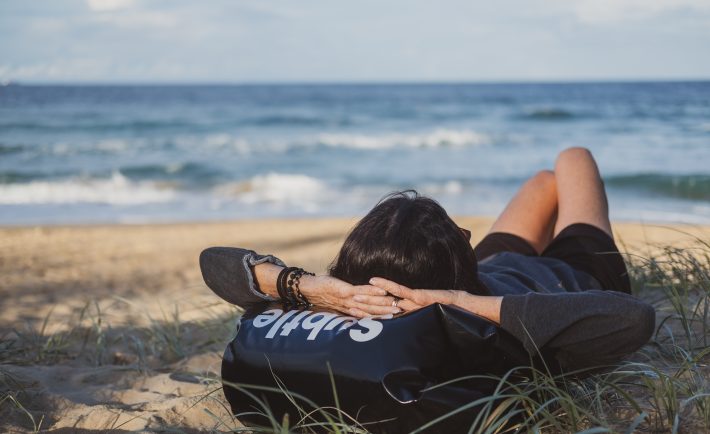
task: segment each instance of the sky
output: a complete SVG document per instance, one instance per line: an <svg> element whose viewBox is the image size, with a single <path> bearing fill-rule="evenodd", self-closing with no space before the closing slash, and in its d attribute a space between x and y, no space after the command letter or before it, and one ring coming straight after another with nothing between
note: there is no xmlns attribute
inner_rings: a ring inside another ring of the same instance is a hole
<svg viewBox="0 0 710 434"><path fill-rule="evenodd" d="M444 81L536 81L710 79L710 0L439 0L433 1L387 0L0 0L0 81L39 82L174 83L335 82Z"/></svg>

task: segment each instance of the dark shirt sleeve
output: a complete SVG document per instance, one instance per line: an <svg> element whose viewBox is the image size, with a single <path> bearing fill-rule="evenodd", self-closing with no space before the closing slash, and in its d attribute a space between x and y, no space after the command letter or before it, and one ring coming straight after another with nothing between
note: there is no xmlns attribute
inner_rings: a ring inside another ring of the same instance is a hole
<svg viewBox="0 0 710 434"><path fill-rule="evenodd" d="M276 300L272 297L267 295L260 291L252 273L252 267L265 262L269 262L281 266L286 266L281 260L271 255L260 255L251 250L227 247L211 247L201 252L199 261L203 278L208 287L225 300L240 307L245 308L255 303Z"/></svg>
<svg viewBox="0 0 710 434"><path fill-rule="evenodd" d="M504 296L501 308L501 327L519 339L530 354L538 354L538 350L550 351L565 370L569 371L614 363L642 346L649 340L655 329L655 311L652 306L630 295L614 291L591 290L577 293L532 293Z"/></svg>

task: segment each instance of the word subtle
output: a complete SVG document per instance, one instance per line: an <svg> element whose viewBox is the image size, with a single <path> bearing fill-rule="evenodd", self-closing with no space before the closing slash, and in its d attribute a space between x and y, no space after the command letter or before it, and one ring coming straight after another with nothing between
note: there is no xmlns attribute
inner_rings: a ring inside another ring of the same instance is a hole
<svg viewBox="0 0 710 434"><path fill-rule="evenodd" d="M290 310L285 312L280 309L270 309L256 316L252 321L253 327L262 328L272 325L264 337L272 340L279 332L279 336L288 336L295 329L311 330L306 340L315 340L322 330L330 331L339 326L338 332L349 328L348 333L351 339L357 342L366 342L375 338L382 332L383 324L372 317L359 319L328 312L321 312ZM390 318L391 315L376 317L383 319Z"/></svg>

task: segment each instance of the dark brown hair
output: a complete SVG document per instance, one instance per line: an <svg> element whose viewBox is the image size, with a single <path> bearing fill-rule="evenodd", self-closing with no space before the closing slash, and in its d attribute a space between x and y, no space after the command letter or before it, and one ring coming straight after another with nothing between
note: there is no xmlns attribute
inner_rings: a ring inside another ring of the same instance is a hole
<svg viewBox="0 0 710 434"><path fill-rule="evenodd" d="M329 268L330 275L356 285L366 284L371 277L382 277L412 288L425 289L448 289L465 290L476 294L487 295L485 288L479 284L477 276L477 262L472 248L466 236L436 201L419 195L416 191L410 190L390 194L382 200L355 226L346 239L338 255Z"/></svg>

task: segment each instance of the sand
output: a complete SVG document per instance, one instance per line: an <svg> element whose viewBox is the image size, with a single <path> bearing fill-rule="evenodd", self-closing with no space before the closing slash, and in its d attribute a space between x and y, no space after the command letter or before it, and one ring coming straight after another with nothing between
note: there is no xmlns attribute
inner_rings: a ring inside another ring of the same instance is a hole
<svg viewBox="0 0 710 434"><path fill-rule="evenodd" d="M0 396L12 396L18 403L6 398L0 405L0 431L39 428L71 432L81 428L89 432L175 428L186 432L240 426L227 412L218 379L221 353L228 339L239 311L212 294L201 279L197 259L201 250L210 246L242 246L281 257L285 262L323 273L337 251L354 219L304 219L153 225L0 228ZM645 256L662 246L688 247L695 236L710 240L710 227L616 223L613 229L621 248L632 254ZM488 229L493 219L480 217L458 217L458 224L473 231L474 244Z"/></svg>

